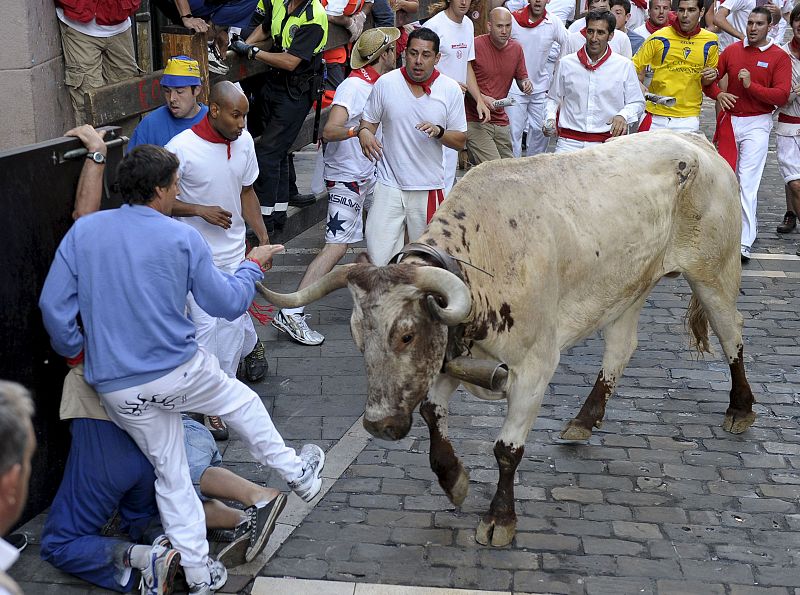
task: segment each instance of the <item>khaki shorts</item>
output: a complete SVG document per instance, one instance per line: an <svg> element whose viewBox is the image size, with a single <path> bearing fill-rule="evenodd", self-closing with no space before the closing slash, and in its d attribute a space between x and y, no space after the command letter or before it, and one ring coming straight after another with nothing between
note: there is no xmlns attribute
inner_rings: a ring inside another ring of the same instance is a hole
<svg viewBox="0 0 800 595"><path fill-rule="evenodd" d="M467 137L467 147L476 165L483 162L504 158L513 158L513 153L509 126L500 126L489 123L473 122L468 122Z"/></svg>

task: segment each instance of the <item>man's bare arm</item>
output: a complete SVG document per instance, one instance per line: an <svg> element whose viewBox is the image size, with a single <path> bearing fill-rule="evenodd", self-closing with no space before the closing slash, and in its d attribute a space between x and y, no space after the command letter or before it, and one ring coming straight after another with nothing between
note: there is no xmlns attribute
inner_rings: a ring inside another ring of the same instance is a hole
<svg viewBox="0 0 800 595"><path fill-rule="evenodd" d="M260 245L265 245L269 244L269 237L263 219L260 208L260 203L252 185L242 188L241 195L242 215L245 221L257 236Z"/></svg>

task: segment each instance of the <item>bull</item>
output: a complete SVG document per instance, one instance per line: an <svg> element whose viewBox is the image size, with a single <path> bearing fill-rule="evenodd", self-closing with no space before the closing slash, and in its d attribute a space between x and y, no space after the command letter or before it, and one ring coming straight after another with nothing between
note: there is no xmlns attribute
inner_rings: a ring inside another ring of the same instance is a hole
<svg viewBox="0 0 800 595"><path fill-rule="evenodd" d="M709 351L708 323L719 339L731 371L732 386L722 428L740 434L754 422L753 397L743 366L742 318L736 307L741 275L739 240L741 223L738 184L732 170L703 137L665 132L633 135L581 152L484 163L467 173L438 210L416 246L409 248L400 263L377 267L369 263L350 264L334 270L316 284L292 294L277 294L260 285L262 295L283 308L310 303L338 288L348 286L355 301L350 323L355 343L364 355L369 390L363 424L374 437L401 440L409 432L417 405L431 433L430 463L443 490L456 506L467 496L469 477L448 439L448 401L461 381L472 394L485 399L508 399L507 414L493 449L500 470L496 493L475 534L478 543L502 546L511 542L516 526L513 479L528 435L563 351L600 329L604 337L604 354L597 380L576 417L568 422L560 436L567 440L587 440L603 420L606 403L637 345L637 321L648 294L662 277L685 276L692 291L686 319L698 351Z"/></svg>

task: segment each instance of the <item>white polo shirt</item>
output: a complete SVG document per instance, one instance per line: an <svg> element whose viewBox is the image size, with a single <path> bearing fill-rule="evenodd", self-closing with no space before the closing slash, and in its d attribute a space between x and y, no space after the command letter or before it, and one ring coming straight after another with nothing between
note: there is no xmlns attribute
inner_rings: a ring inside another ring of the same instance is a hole
<svg viewBox="0 0 800 595"><path fill-rule="evenodd" d="M241 263L245 256L245 226L241 206L241 192L243 187L253 185L259 173L253 140L249 132L245 129L239 138L231 143L231 159L227 155L227 146L223 143L212 143L201 138L188 128L171 139L165 147L179 158L179 200L188 203L211 206L219 206L233 214L231 227L227 230L207 222L201 217L182 217L178 219L196 228L207 241L211 249L215 265L223 269Z"/></svg>
<svg viewBox="0 0 800 595"><path fill-rule="evenodd" d="M530 28L520 26L516 19L512 18L512 38L522 45L527 72L532 83L534 94L545 93L549 87L551 75L547 66L548 56L554 43L558 43L561 47L559 56L565 55L568 38L567 31L559 17L548 12L543 21L535 27ZM523 95L522 91L516 85L512 85L509 95Z"/></svg>
<svg viewBox="0 0 800 595"><path fill-rule="evenodd" d="M442 10L424 23L424 27L431 29L439 36L441 57L436 67L442 74L446 75L460 83L466 85L467 77L467 66L468 62L475 59L474 44L474 26L471 20L465 16L460 23L453 22L447 15L446 11Z"/></svg>
<svg viewBox="0 0 800 595"><path fill-rule="evenodd" d="M459 86L453 79L441 74L431 85L431 95L424 94L418 98L414 96L400 69L382 75L374 86L363 113L363 119L374 124L380 123L383 129L382 156L377 165L377 179L384 185L404 190L431 190L444 188L443 146L440 139L431 138L426 134L416 129L417 124L427 121L450 130L466 132L467 128L463 94Z"/></svg>
<svg viewBox="0 0 800 595"><path fill-rule="evenodd" d="M619 114L630 124L638 121L644 111L645 101L632 61L612 52L608 58L594 71L588 69L581 64L577 54L571 54L564 57L557 64L552 85L548 93L545 111L545 119L556 119L557 110L560 127L582 132L595 133L604 133L610 130L610 120Z"/></svg>
<svg viewBox="0 0 800 595"><path fill-rule="evenodd" d="M324 147L324 172L323 176L325 180L345 182L357 182L375 177L376 164L363 155L358 138L354 137L342 141L327 143ZM331 105L339 105L347 110L348 118L345 127L358 127L366 104L374 85L355 76L348 76L337 88Z"/></svg>

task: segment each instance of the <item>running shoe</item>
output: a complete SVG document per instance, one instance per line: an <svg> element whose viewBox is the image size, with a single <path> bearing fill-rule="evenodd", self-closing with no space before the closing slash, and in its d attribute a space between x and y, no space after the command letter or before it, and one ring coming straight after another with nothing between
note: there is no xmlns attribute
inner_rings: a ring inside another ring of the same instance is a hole
<svg viewBox="0 0 800 595"><path fill-rule="evenodd" d="M321 474L325 461L325 453L318 445L312 444L307 444L303 446L299 455L303 463L303 468L302 475L297 479L288 483L289 487L302 499L307 502L313 500L319 492L322 485Z"/></svg>
<svg viewBox="0 0 800 595"><path fill-rule="evenodd" d="M321 344L324 340L324 336L314 330L310 329L306 321L309 315L305 314L294 314L286 315L282 310L272 319L272 325L279 330L288 334L294 340L302 344L312 346Z"/></svg>
<svg viewBox="0 0 800 595"><path fill-rule="evenodd" d="M210 72L223 75L227 74L229 67L225 62L225 58L221 55L214 41L208 43L208 68Z"/></svg>
<svg viewBox="0 0 800 595"><path fill-rule="evenodd" d="M180 553L176 550L167 548L161 545L152 545L147 567L141 570L140 595L172 595L175 576L180 566Z"/></svg>
<svg viewBox="0 0 800 595"><path fill-rule="evenodd" d="M266 503L262 502L247 508L245 512L249 515L250 523L249 543L245 557L246 562L251 562L264 548L268 540L274 529L276 521L285 506L287 498L284 493L280 493L271 501Z"/></svg>

